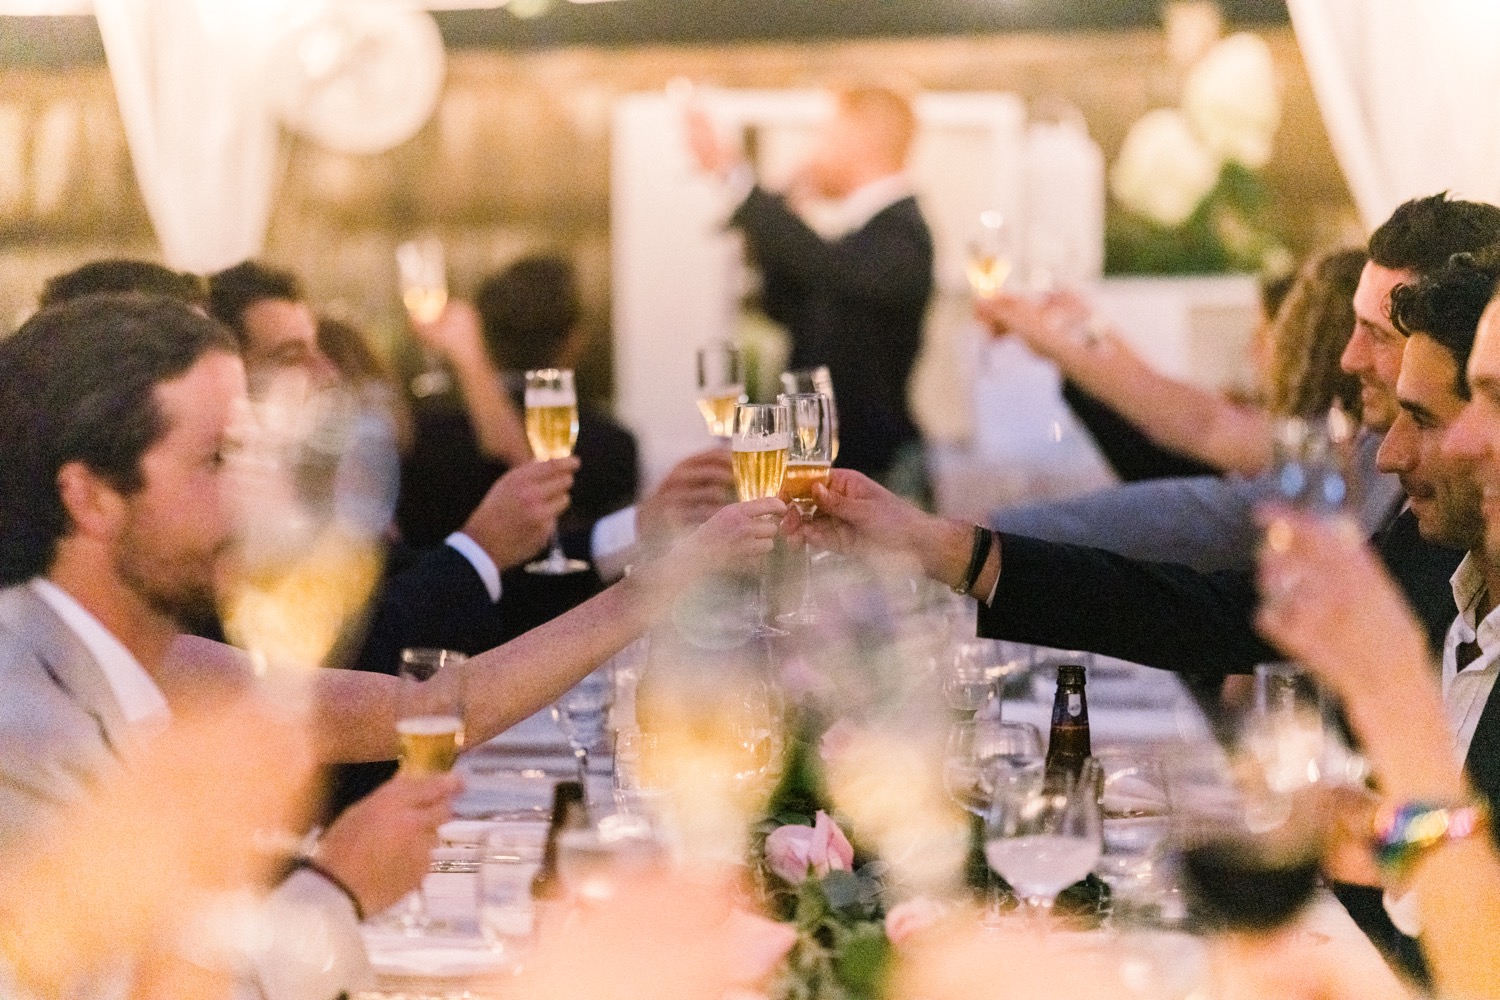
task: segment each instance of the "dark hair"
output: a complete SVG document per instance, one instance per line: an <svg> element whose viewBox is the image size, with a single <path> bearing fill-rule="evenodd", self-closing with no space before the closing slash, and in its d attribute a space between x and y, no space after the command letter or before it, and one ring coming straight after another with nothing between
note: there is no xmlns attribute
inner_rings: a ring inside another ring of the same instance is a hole
<svg viewBox="0 0 1500 1000"><path fill-rule="evenodd" d="M1368 251L1371 262L1390 270L1409 270L1424 274L1438 270L1455 254L1478 252L1500 241L1500 207L1484 203L1451 199L1444 193L1405 202L1370 237Z"/></svg>
<svg viewBox="0 0 1500 1000"><path fill-rule="evenodd" d="M1262 313L1268 320L1276 317L1297 280L1298 271L1294 269L1283 273L1263 275L1259 280L1258 289Z"/></svg>
<svg viewBox="0 0 1500 1000"><path fill-rule="evenodd" d="M124 259L110 259L89 262L73 270L48 279L39 300L39 309L91 295L135 293L166 296L196 307L205 308L208 300L206 283L197 275L176 271L152 262Z"/></svg>
<svg viewBox="0 0 1500 1000"><path fill-rule="evenodd" d="M237 351L230 332L179 301L162 296L104 295L86 297L39 310L12 337L0 342L0 465L0 585L16 584L47 570L70 527L57 482L59 472L67 463L79 461L123 493L133 493L143 485L139 459L166 430L153 390L155 386L181 376L210 351Z"/></svg>
<svg viewBox="0 0 1500 1000"><path fill-rule="evenodd" d="M1276 415L1308 417L1325 414L1336 399L1346 412L1357 419L1361 413L1359 379L1340 370L1340 357L1354 330L1353 298L1367 257L1361 249L1344 249L1309 260L1298 274L1270 326L1271 357L1267 379L1267 408Z"/></svg>
<svg viewBox="0 0 1500 1000"><path fill-rule="evenodd" d="M555 256L534 256L519 260L501 272L485 279L475 296L475 305L480 315L486 344L493 362L501 369L520 370L554 367L564 343L581 316L580 300L573 268L566 260Z"/></svg>
<svg viewBox="0 0 1500 1000"><path fill-rule="evenodd" d="M303 287L295 275L289 271L272 268L255 261L246 261L208 277L209 309L212 316L235 332L243 344L245 332L243 319L245 311L257 302L268 299L302 302L305 297Z"/></svg>
<svg viewBox="0 0 1500 1000"><path fill-rule="evenodd" d="M1457 389L1465 400L1471 395L1465 371L1473 348L1480 319L1500 284L1500 251L1493 249L1480 254L1462 253L1454 255L1443 267L1414 283L1398 285L1391 292L1391 319L1397 330L1408 335L1420 334L1430 337L1452 355L1458 367Z"/></svg>

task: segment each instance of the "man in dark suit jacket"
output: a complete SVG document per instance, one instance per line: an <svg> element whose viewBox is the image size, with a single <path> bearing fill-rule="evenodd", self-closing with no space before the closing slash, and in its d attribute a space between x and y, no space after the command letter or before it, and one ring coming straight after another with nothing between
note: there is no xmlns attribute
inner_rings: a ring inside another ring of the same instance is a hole
<svg viewBox="0 0 1500 1000"><path fill-rule="evenodd" d="M719 174L742 199L728 221L744 234L748 254L762 277L761 303L768 315L786 328L791 340L791 368L828 366L837 395L840 429L839 464L881 480L920 471L920 434L907 405L908 384L921 342L924 317L933 291L933 243L904 171L917 123L908 101L880 87L845 90L837 95L837 111L798 178L799 185L820 197L839 201L838 233L829 238L811 229L784 196L763 190L737 153L721 142L703 117L689 118L689 135L701 168Z"/></svg>

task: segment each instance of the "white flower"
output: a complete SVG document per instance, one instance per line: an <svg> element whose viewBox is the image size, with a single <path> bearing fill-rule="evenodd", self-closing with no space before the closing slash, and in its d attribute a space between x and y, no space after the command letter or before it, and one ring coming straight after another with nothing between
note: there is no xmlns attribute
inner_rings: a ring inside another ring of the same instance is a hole
<svg viewBox="0 0 1500 1000"><path fill-rule="evenodd" d="M1270 160L1272 140L1280 118L1280 93L1271 51L1263 39L1250 33L1237 33L1216 44L1189 74L1184 84L1183 108L1192 126L1207 147L1223 159L1235 161L1253 170L1262 167Z"/></svg>
<svg viewBox="0 0 1500 1000"><path fill-rule="evenodd" d="M1111 173L1111 190L1123 206L1164 226L1173 227L1184 223L1216 184L1222 165L1221 159L1203 145L1194 134L1183 114L1175 109L1158 109L1147 114L1137 121L1128 133Z"/></svg>

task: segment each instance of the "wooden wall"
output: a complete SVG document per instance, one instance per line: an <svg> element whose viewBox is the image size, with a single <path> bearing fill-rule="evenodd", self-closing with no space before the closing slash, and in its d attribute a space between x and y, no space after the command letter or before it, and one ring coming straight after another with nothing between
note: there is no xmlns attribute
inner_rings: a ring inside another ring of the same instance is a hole
<svg viewBox="0 0 1500 1000"><path fill-rule="evenodd" d="M556 248L574 257L590 302L597 346L581 379L593 395L608 395L608 141L611 103L620 93L659 88L678 75L733 88L803 86L878 75L911 85L940 90L1013 90L1029 98L1059 97L1076 105L1111 156L1134 118L1154 107L1175 102L1178 81L1155 31L625 49L565 49L522 53L464 50L452 54L443 105L423 132L401 148L374 158L339 157L294 140L265 256L302 273L317 299L364 322L387 346L401 342L391 249L415 231L433 231L449 245L453 288L463 294L486 272L531 249ZM155 255L154 242L134 184L107 73L101 66L63 70L0 69L0 328L11 327L28 309L46 275L101 255ZM1283 231L1293 248L1305 251L1360 237L1353 207L1337 168L1290 29L1266 30L1285 83L1286 114L1269 174Z"/></svg>

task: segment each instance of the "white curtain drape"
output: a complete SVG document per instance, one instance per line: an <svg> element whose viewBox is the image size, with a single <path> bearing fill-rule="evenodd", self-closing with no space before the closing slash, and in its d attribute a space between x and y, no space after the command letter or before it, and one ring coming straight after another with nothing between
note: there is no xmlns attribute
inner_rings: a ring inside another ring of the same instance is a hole
<svg viewBox="0 0 1500 1000"><path fill-rule="evenodd" d="M1332 143L1366 227L1374 228L1405 200L1449 189L1457 196L1500 203L1500 50L1500 0L1288 0L1292 21Z"/></svg>
<svg viewBox="0 0 1500 1000"><path fill-rule="evenodd" d="M262 246L283 161L278 126L266 93L265 58L285 0L96 0L96 12L138 182L168 265L184 270L208 274L258 254Z"/></svg>

